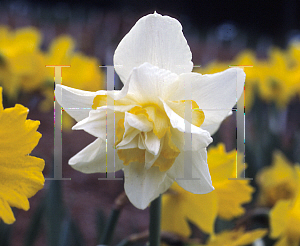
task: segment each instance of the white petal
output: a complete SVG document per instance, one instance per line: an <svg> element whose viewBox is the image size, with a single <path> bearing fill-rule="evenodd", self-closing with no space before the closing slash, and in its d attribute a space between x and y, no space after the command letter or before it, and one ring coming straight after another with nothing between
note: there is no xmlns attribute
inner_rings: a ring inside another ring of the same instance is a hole
<svg viewBox="0 0 300 246"><path fill-rule="evenodd" d="M157 151L151 153L147 147L147 150L145 154L145 168L147 169L151 168L154 163L160 155L163 145L164 138L161 140L157 139L159 140L159 144L157 143L155 143L155 145L159 145L158 147L158 151L157 153L155 152ZM149 134L148 132L147 134ZM157 154L155 154L153 153L155 153Z"/></svg>
<svg viewBox="0 0 300 246"><path fill-rule="evenodd" d="M192 99L198 104L199 108L203 110L205 115L205 119L202 128L211 124L220 123L228 114L239 98L244 88L245 74L241 68L231 68L222 72L209 75L203 75L196 73L181 74L175 84L177 84L177 92L174 92L170 100L177 100ZM190 98L185 98L185 86L189 81L191 84L191 94Z"/></svg>
<svg viewBox="0 0 300 246"><path fill-rule="evenodd" d="M138 145L139 136L137 136L140 132L141 131L131 126L128 121L128 116L129 118L131 114L130 114L126 112L125 111L124 128L125 128L122 141L117 145L117 148L124 146L126 146L122 148L124 149L135 137L137 142L130 146L134 146L137 147Z"/></svg>
<svg viewBox="0 0 300 246"><path fill-rule="evenodd" d="M125 112L125 122L126 122L132 127L137 129L142 132L147 132L152 130L153 128L153 122L150 122L145 115L136 115L129 113Z"/></svg>
<svg viewBox="0 0 300 246"><path fill-rule="evenodd" d="M76 89L62 85L56 85L55 94L55 98L58 102L65 110L67 113L77 121L80 121L87 117L88 117L89 113L92 109L93 101L96 95L103 95L107 92L104 91L92 92Z"/></svg>
<svg viewBox="0 0 300 246"><path fill-rule="evenodd" d="M128 137L126 140L126 138L121 141L117 146L117 149L129 149L138 148L139 135L135 135L134 137L129 140L131 141L128 141Z"/></svg>
<svg viewBox="0 0 300 246"><path fill-rule="evenodd" d="M159 138L151 131L151 132L146 133L145 142L146 147L149 152L154 155L157 155L159 151L160 147L160 143L161 143Z"/></svg>
<svg viewBox="0 0 300 246"><path fill-rule="evenodd" d="M180 186L186 190L196 194L205 194L210 192L215 189L212 185L211 177L209 171L207 161L207 156L206 149L204 148L197 151L191 151L181 152L176 159L173 165L167 172L167 176L176 181ZM184 176L184 154L192 154L192 177L195 180L181 180Z"/></svg>
<svg viewBox="0 0 300 246"><path fill-rule="evenodd" d="M138 147L138 148L142 149L146 149L144 136L141 134L139 134Z"/></svg>
<svg viewBox="0 0 300 246"><path fill-rule="evenodd" d="M72 129L75 130L83 130L96 137L103 138L101 139L106 140L106 138L110 138L110 143L114 142L114 133L108 134L106 134L106 125L107 123L106 118L107 110L111 111L111 109L107 109L106 107L102 107L95 110L91 110L88 117L79 122L75 125L74 125ZM119 120L124 117L124 113L116 112L115 113L115 126L116 126Z"/></svg>
<svg viewBox="0 0 300 246"><path fill-rule="evenodd" d="M175 89L173 85L176 80L179 79L177 75L165 69L161 69L148 63L144 63L137 68L134 68L129 80L128 81L125 86L128 86L128 95L132 95L138 103L160 103L157 97L164 98L168 98L172 94Z"/></svg>
<svg viewBox="0 0 300 246"><path fill-rule="evenodd" d="M212 141L212 139L209 133L209 132L206 131L200 128L193 125L187 121L185 120L173 111L167 104L167 102L162 101L165 111L169 118L171 123L172 127L178 129L178 131L182 132L182 134L178 133L176 137L182 139L183 142L184 138L183 132L184 133L188 133L192 133L192 150L196 150L200 148L204 148L208 146ZM188 131L186 132L185 125L185 124L189 124L191 126L191 130L190 132ZM174 142L177 143L178 141Z"/></svg>
<svg viewBox="0 0 300 246"><path fill-rule="evenodd" d="M207 131L211 134L209 135L213 135L219 128L221 124L222 123L214 123L216 124L211 124L203 127L201 126L202 129Z"/></svg>
<svg viewBox="0 0 300 246"><path fill-rule="evenodd" d="M159 156L160 155L154 155L152 154L148 151L146 151L145 154L145 169L148 169L152 167L152 166Z"/></svg>
<svg viewBox="0 0 300 246"><path fill-rule="evenodd" d="M138 20L137 22L126 36L122 39L117 48L114 55L114 61L115 69L124 84L126 82L133 68L137 67L146 62L158 67L169 70L174 73L179 74L189 72L191 72L194 64L191 62L192 56L190 49L182 32L182 26L177 20L168 16L162 16L156 13L154 14L150 14Z"/></svg>
<svg viewBox="0 0 300 246"><path fill-rule="evenodd" d="M140 209L145 209L148 205L148 204L162 193L166 191L171 185L173 182L172 178L166 177L165 172L160 172L158 167L151 167L149 170L145 169L143 164L134 162L129 164L129 165L124 167L125 183L125 191L129 199L134 206Z"/></svg>
<svg viewBox="0 0 300 246"><path fill-rule="evenodd" d="M98 138L74 156L69 160L69 164L75 169L81 172L86 173L94 173L99 172L104 173L106 172L106 141L102 140L103 139ZM123 166L123 162L119 159L117 155L115 155L115 164L110 164L107 166L107 170L108 172L112 172L120 170ZM112 148L112 146L108 146L108 148Z"/></svg>

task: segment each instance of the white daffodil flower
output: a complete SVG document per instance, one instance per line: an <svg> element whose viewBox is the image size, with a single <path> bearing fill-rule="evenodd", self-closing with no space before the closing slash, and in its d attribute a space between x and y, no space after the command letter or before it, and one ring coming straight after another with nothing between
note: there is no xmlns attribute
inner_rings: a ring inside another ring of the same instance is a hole
<svg viewBox="0 0 300 246"><path fill-rule="evenodd" d="M216 131L224 118L228 116L243 90L245 75L241 68L231 68L223 72L210 75L203 75L191 72L193 67L191 51L183 34L181 24L173 18L155 13L141 18L119 44L114 55L114 61L115 69L124 85L123 89L119 91L106 91L88 92L60 85L56 86L56 97L61 106L78 122L72 129L77 130L83 130L98 138L69 160L69 164L75 169L85 173L106 172L123 169L125 177L125 191L130 201L139 209L145 209L151 201L167 190L175 180L183 188L193 193L200 194L211 192L213 188L207 162L206 148L212 141L211 135ZM193 179L177 179L183 177L184 169L184 155L192 152L191 163ZM115 162L111 169L106 162L106 138L108 143L115 143L107 148L116 148ZM109 112L114 112L115 128L115 134L111 132L106 133L106 117ZM184 133L192 134L192 143L190 149L185 148ZM185 107L187 103L192 106L192 120L185 119ZM186 95L187 85L191 87L190 94ZM113 106L106 102L113 100Z"/></svg>

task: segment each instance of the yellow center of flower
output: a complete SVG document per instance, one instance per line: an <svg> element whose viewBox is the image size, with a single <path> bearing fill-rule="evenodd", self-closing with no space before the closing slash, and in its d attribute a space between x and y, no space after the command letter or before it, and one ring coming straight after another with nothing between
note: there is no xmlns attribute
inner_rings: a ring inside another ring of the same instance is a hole
<svg viewBox="0 0 300 246"><path fill-rule="evenodd" d="M128 112L137 116L145 116L149 122L153 123L153 132L161 142L162 145L160 154L152 166L158 166L160 171L167 171L173 164L180 151L172 139L171 126L170 121L162 105L148 103L140 106L136 106L130 109ZM197 103L192 100L182 100L180 101L169 101L168 104L171 109L183 119L185 116L185 103L190 103L192 110L192 120L190 123L200 128L204 120L204 115L203 111L199 109ZM123 162L124 165L128 165L132 162L136 162L145 163L145 158L146 150L138 148L130 148L128 149L118 149L117 153L119 157ZM125 131L124 122L124 118L121 118L117 124L116 129L116 134L117 140L114 146L117 146L123 139ZM92 109L107 105L107 95L99 95L94 98ZM113 105L118 106L124 105L125 101L121 100L115 100ZM145 137L145 133L141 131L142 136Z"/></svg>

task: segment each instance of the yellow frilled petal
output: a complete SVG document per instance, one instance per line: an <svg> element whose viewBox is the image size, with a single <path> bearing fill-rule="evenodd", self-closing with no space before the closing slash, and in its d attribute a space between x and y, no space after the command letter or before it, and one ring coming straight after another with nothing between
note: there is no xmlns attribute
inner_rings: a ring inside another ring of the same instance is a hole
<svg viewBox="0 0 300 246"><path fill-rule="evenodd" d="M175 161L176 157L179 155L180 151L172 140L171 135L170 127L168 127L164 138L163 148L162 149L160 155L156 161L154 162L153 166L158 166L160 171L163 172L168 170L172 166Z"/></svg>
<svg viewBox="0 0 300 246"><path fill-rule="evenodd" d="M242 159L240 155L237 156L235 149L229 152L226 152L224 144L220 143L215 147L210 147L208 151L208 163L212 180L213 185L218 198L218 214L221 218L229 220L235 217L242 215L245 211L242 205L251 201L254 188L250 186L249 181L239 180L228 180L228 178L236 177L236 169L238 169L240 173L244 170L244 166L242 163Z"/></svg>
<svg viewBox="0 0 300 246"><path fill-rule="evenodd" d="M135 162L144 163L145 161L145 151L146 150L137 148L134 148L130 149L119 149L117 152L120 159L121 161L122 159L123 163L125 166L130 164L131 162Z"/></svg>
<svg viewBox="0 0 300 246"><path fill-rule="evenodd" d="M143 107L137 106L131 109L129 112L136 115L140 114L145 115L150 122L153 122L153 133L160 139L165 136L166 133L169 125L169 120L164 110L162 110L159 106L154 104L149 104L151 105L143 105Z"/></svg>
<svg viewBox="0 0 300 246"><path fill-rule="evenodd" d="M153 124L153 133L159 138L165 137L162 142L163 144L160 155L152 165L153 166L158 166L160 171L162 172L166 171L172 166L180 152L174 142L173 142L169 124L169 120L165 112L164 112L159 108L155 105L147 105L143 107L137 106L133 107L129 112L130 113L144 118ZM137 161L141 163L145 163L145 149L133 148L135 149L124 149L118 150L118 154L120 159L124 161L124 165L127 165L131 162ZM122 141L123 135L125 131L124 124L124 119L120 119L118 123L116 131L117 140L114 146L116 146ZM95 97L92 108L96 108L102 106L106 104L106 96L99 95ZM121 104L120 100L114 101L115 105L119 105Z"/></svg>
<svg viewBox="0 0 300 246"><path fill-rule="evenodd" d="M107 104L107 95L98 95L94 98L92 108L95 109L98 107L106 106ZM114 100L113 102L115 107L116 106L123 106L130 105L135 102L129 97L127 98L123 98L118 100ZM143 114L148 117L145 110L140 107L136 106L137 107L133 107L129 112L136 115L141 114ZM113 98L109 97L110 100L112 100L112 99Z"/></svg>
<svg viewBox="0 0 300 246"><path fill-rule="evenodd" d="M28 109L27 109L21 105L17 105L13 108L9 108L4 110L1 102L0 115L0 173L1 177L0 184L0 217L4 222L9 224L14 222L14 217L10 207L11 206L27 210L29 209L29 205L28 198L32 197L39 190L43 188L44 180L42 173L44 166L44 162L42 159L34 157L28 155L37 144L41 136L41 134L35 131L38 129L39 121L26 120Z"/></svg>
<svg viewBox="0 0 300 246"><path fill-rule="evenodd" d="M273 206L278 200L283 199L290 199L294 197L297 186L297 175L295 174L295 170L293 166L284 156L281 152L277 151L273 153L273 161L271 166L263 168L258 174L256 179L258 184L260 188L260 192L258 200L261 205L268 206Z"/></svg>
<svg viewBox="0 0 300 246"><path fill-rule="evenodd" d="M267 234L268 230L266 229L258 229L251 231L245 232L243 228L240 228L240 229L232 231L225 231L221 233L210 239L208 244L205 245L210 246L242 246L247 245L252 243L256 240L263 237Z"/></svg>
<svg viewBox="0 0 300 246"><path fill-rule="evenodd" d="M123 118L119 120L116 127L116 141L115 146L116 146L122 141L123 135L125 131L124 124L124 118Z"/></svg>
<svg viewBox="0 0 300 246"><path fill-rule="evenodd" d="M195 194L188 192L182 188L176 183L174 182L171 188L171 192L164 195L162 199L162 230L167 231L173 232L186 237L190 236L191 232L187 222L187 219L200 228L205 232L209 234L213 234L214 230L214 224L217 214L217 202L216 195L214 191L207 194Z"/></svg>
<svg viewBox="0 0 300 246"><path fill-rule="evenodd" d="M154 125L153 132L156 136L160 139L165 135L167 131L167 127L169 124L169 120L165 112L166 111L164 111L155 105L150 105L144 107L148 116L149 121L153 122Z"/></svg>
<svg viewBox="0 0 300 246"><path fill-rule="evenodd" d="M92 108L95 109L98 107L100 107L106 105L107 105L107 95L98 95L94 98Z"/></svg>
<svg viewBox="0 0 300 246"><path fill-rule="evenodd" d="M180 152L179 150L172 140L171 136L170 127L167 127L162 149L160 154L156 161L153 164L153 166L158 166L160 171L162 172L166 171L172 166ZM136 161L140 163L145 163L145 149L134 148L132 149L119 149L117 152L119 157L123 162L124 165L128 165L130 162L134 162ZM117 140L115 144L116 146L122 141L125 130L124 125L124 119L120 119L117 125L116 134ZM143 113L147 118L146 110L142 109L139 107L135 107L134 110L131 110L132 113L138 113L136 112ZM99 103L101 99L99 96L96 103ZM95 99L94 102L95 105Z"/></svg>

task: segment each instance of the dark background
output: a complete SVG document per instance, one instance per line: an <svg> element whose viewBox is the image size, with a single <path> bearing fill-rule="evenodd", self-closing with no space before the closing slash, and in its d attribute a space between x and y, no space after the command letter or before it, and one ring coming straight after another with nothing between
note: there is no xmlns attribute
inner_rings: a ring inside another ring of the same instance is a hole
<svg viewBox="0 0 300 246"><path fill-rule="evenodd" d="M183 21L189 22L192 26L202 31L206 31L225 22L232 22L250 35L258 36L267 36L275 40L276 43L283 46L292 33L290 32L300 27L300 2L296 0L282 1L275 1L269 0L263 1L259 0L243 1L191 1L181 0L173 1L157 0L147 1L131 0L127 1L121 0L108 1L100 0L99 1L93 0L55 1L2 1L2 7L7 7L12 10L21 12L32 11L45 7L50 12L52 7L61 14L65 14L76 9L81 9L81 13L99 10L108 11L114 11L126 13L140 17L155 10L164 14L168 14Z"/></svg>
<svg viewBox="0 0 300 246"><path fill-rule="evenodd" d="M14 29L27 26L36 26L43 36L42 49L47 50L51 42L58 36L62 34L69 34L77 41L77 49L87 55L98 58L102 65L112 65L112 59L115 49L120 41L140 17L156 11L161 14L170 16L179 20L183 27L183 31L193 54L193 61L195 65L204 65L215 59L222 60L230 60L242 50L249 48L257 52L258 56L265 58L268 48L273 45L285 48L291 38L300 38L300 1L295 0L285 1L260 1L256 0L246 1L142 1L135 0L95 1L89 0L59 1L0 1L0 25L7 25ZM64 205L78 226L83 236L85 245L97 245L97 211L101 209L107 219L115 199L123 190L123 181L113 181L109 182L97 180L104 175L94 174L88 175L75 171L67 164L69 158L93 141L93 137L81 130L71 132L63 132L63 176L73 180L61 182ZM27 118L42 121L39 130L43 135L39 144L31 154L45 159L46 164L44 172L45 177L53 177L51 172L53 153L53 112L41 113L35 105L31 107L29 103L18 101L31 109ZM122 212L113 243L114 245L132 233L142 232L148 228L149 210L139 210L128 203ZM45 187L37 195L30 199L31 209L27 212L20 210L15 210L16 222L13 226L11 237L12 245L21 245L26 235L32 217L42 199L49 190L50 182L46 180ZM235 130L234 119L230 118L222 124L220 131L225 132L222 140L227 139L226 145L229 151L234 148ZM36 245L46 245L46 222L44 221L39 233Z"/></svg>

